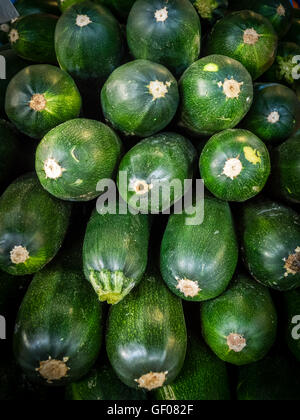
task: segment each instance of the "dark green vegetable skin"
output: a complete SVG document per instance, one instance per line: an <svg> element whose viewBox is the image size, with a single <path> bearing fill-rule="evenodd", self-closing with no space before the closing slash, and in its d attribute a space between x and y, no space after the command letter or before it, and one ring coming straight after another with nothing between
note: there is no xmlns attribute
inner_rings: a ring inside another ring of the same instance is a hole
<svg viewBox="0 0 300 420"><path fill-rule="evenodd" d="M300 301L300 289L285 293L284 298L285 302L286 316L286 337L289 348L300 363Z"/></svg>
<svg viewBox="0 0 300 420"><path fill-rule="evenodd" d="M15 6L17 10L22 17L27 15L43 13L47 13L55 15L60 15L60 12L56 0L18 0L15 2Z"/></svg>
<svg viewBox="0 0 300 420"><path fill-rule="evenodd" d="M56 197L64 200L75 201L89 201L100 195L100 191L97 191L97 183L103 179L113 178L115 174L122 152L122 145L118 136L106 125L98 121L83 119L74 119L58 126L49 132L45 136L38 146L36 154L36 172L43 187L50 193Z"/></svg>
<svg viewBox="0 0 300 420"><path fill-rule="evenodd" d="M299 47L300 45L300 16L298 17L294 17L293 21L292 19L292 24L288 32L284 38L284 41L296 43Z"/></svg>
<svg viewBox="0 0 300 420"><path fill-rule="evenodd" d="M70 205L56 200L46 193L40 185L38 180L32 173L19 178L9 186L0 199L0 269L10 274L17 275L31 274L38 271L50 261L55 255L59 249L63 241L68 225L70 213Z"/></svg>
<svg viewBox="0 0 300 420"><path fill-rule="evenodd" d="M12 175L16 172L16 168L18 165L18 147L19 143L16 135L9 123L4 120L0 119L0 186L5 185Z"/></svg>
<svg viewBox="0 0 300 420"><path fill-rule="evenodd" d="M58 19L56 16L49 14L32 14L20 18L11 25L11 29L9 33L9 39L12 48L21 58L39 63L57 64L54 46L54 35L55 29Z"/></svg>
<svg viewBox="0 0 300 420"><path fill-rule="evenodd" d="M213 300L203 303L201 312L202 328L203 335L206 342L220 359L229 363L236 365L243 365L255 362L261 360L268 353L274 342L276 337L277 323L277 316L276 311L268 290L247 276L239 275L233 282L230 287L224 294ZM235 335L237 340L233 339Z"/></svg>
<svg viewBox="0 0 300 420"><path fill-rule="evenodd" d="M6 91L5 108L6 114L19 130L24 133L33 138L41 139L48 131L67 120L78 117L81 107L81 97L74 81L69 75L55 66L47 65L35 65L27 67L13 77L8 86Z"/></svg>
<svg viewBox="0 0 300 420"><path fill-rule="evenodd" d="M83 257L84 271L86 278L92 285L100 300L105 301L111 304L116 304L126 296L140 281L146 269L148 256L148 245L150 229L149 220L147 215L138 214L134 215L129 212L126 214L120 214L118 206L116 214L99 214L95 209L88 224L83 247Z"/></svg>
<svg viewBox="0 0 300 420"><path fill-rule="evenodd" d="M228 7L228 0L190 0L196 9L198 13L202 19L206 20L212 24L217 20L223 17L224 17Z"/></svg>
<svg viewBox="0 0 300 420"><path fill-rule="evenodd" d="M230 400L229 384L227 371L225 363L218 359L196 335L194 335L188 338L187 355L181 372L174 382L155 391L155 400L187 400L191 401L220 400Z"/></svg>
<svg viewBox="0 0 300 420"><path fill-rule="evenodd" d="M63 12L65 12L67 9L75 4L82 3L87 0L58 0L57 2L60 10ZM100 2L101 4L101 1Z"/></svg>
<svg viewBox="0 0 300 420"><path fill-rule="evenodd" d="M112 12L117 14L120 18L125 19L126 19L135 1L136 0L100 0L100 4L101 3L112 10ZM95 0L98 1L99 3L99 0Z"/></svg>
<svg viewBox="0 0 300 420"><path fill-rule="evenodd" d="M144 59L159 63L165 66L176 76L180 76L192 63L198 59L200 53L201 31L200 20L195 10L189 0L138 0L134 4L129 15L127 26L127 38L129 47L132 54L136 59Z"/></svg>
<svg viewBox="0 0 300 420"><path fill-rule="evenodd" d="M227 130L214 135L206 144L201 154L200 161L200 166L201 176L204 181L206 187L218 198L229 201L245 201L256 195L262 190L266 183L270 173L270 157L267 149L264 143L256 136L247 130L236 129L234 130Z"/></svg>
<svg viewBox="0 0 300 420"><path fill-rule="evenodd" d="M241 228L242 246L245 262L250 272L255 279L264 285L280 291L286 291L300 287L300 254L299 250L300 238L300 217L296 212L289 208L274 202L268 201L260 201L256 203L250 203L244 206L241 219Z"/></svg>
<svg viewBox="0 0 300 420"><path fill-rule="evenodd" d="M192 179L197 155L196 151L191 142L182 136L174 133L160 133L158 135L145 139L132 148L123 158L119 167L118 185L121 196L132 208L148 212L161 212L170 208L172 204L181 198L184 193L184 180ZM159 190L166 187L174 180L180 181L181 190L170 189L170 193L159 194ZM127 183L124 185L123 173L127 173ZM123 190L124 186L126 187L124 192Z"/></svg>
<svg viewBox="0 0 300 420"><path fill-rule="evenodd" d="M212 55L201 59L194 63L185 71L179 83L182 101L180 116L180 125L195 133L202 135L211 135L219 131L235 127L242 119L250 109L253 97L253 86L251 77L247 70L237 61L221 55Z"/></svg>
<svg viewBox="0 0 300 420"><path fill-rule="evenodd" d="M109 359L112 366L119 377L125 384L132 388L143 388L147 390L151 390L170 383L174 380L179 373L183 365L186 353L187 337L185 321L180 299L172 294L163 283L159 275L146 274L138 287L122 301L110 309L106 339L106 346Z"/></svg>
<svg viewBox="0 0 300 420"><path fill-rule="evenodd" d="M121 32L119 24L112 14L105 8L87 1L87 2L76 4L72 6L61 16L56 27L55 38L55 46L57 58L61 68L69 73L76 79L83 81L89 80L103 83L112 71L121 64L123 52L123 45Z"/></svg>
<svg viewBox="0 0 300 420"><path fill-rule="evenodd" d="M219 21L214 27L207 45L207 54L222 54L237 60L241 62L247 69L254 80L263 74L273 63L275 59L277 46L277 36L272 25L267 19L260 15L248 10L231 13Z"/></svg>
<svg viewBox="0 0 300 420"><path fill-rule="evenodd" d="M161 272L164 280L172 292L186 300L201 301L214 298L222 293L227 287L234 273L238 258L238 248L231 213L228 203L221 201L207 195L204 200L204 219L201 225L189 225L190 219L187 213L171 215L164 235L161 247ZM199 213L203 204L200 200L196 205L197 212Z"/></svg>
<svg viewBox="0 0 300 420"><path fill-rule="evenodd" d="M296 76L300 74L297 64L299 64L299 60L295 60L294 56L295 57L300 55L300 45L298 45L294 42L282 42L278 44L278 49L275 62L270 69L266 72L263 79L269 82L274 82L283 83L289 86L298 85L297 80L295 81L293 74L294 70L296 72Z"/></svg>
<svg viewBox="0 0 300 420"><path fill-rule="evenodd" d="M16 359L30 380L34 382L39 382L46 385L64 385L80 379L83 375L87 374L97 358L101 346L102 324L102 309L90 286L85 280L80 271L64 269L63 265L55 264L46 268L35 276L27 292L20 308L16 323L14 338L14 351Z"/></svg>

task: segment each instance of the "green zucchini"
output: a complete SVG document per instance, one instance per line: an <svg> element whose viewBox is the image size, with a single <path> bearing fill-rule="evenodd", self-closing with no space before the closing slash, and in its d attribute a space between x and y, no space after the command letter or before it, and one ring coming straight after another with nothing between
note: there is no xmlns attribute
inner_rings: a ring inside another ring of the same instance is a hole
<svg viewBox="0 0 300 420"><path fill-rule="evenodd" d="M38 179L32 174L27 174L18 179L11 184L0 198L0 269L10 274L17 275L23 275L35 273L48 263L56 254L62 244L68 225L70 213L70 206L53 198L45 192L39 183Z"/></svg>
<svg viewBox="0 0 300 420"><path fill-rule="evenodd" d="M150 229L149 219L147 215L138 214L134 215L129 212L126 214L120 214L119 206L115 214L102 214L94 211L88 224L83 247L83 259L84 271L86 278L92 285L100 300L101 301L106 301L110 304L116 304L126 296L140 281L146 269L148 254L148 245Z"/></svg>
<svg viewBox="0 0 300 420"><path fill-rule="evenodd" d="M299 64L299 60L297 60L297 56L300 56L300 46L293 42L282 42L278 44L278 49L275 61L271 68L266 72L263 79L269 82L274 82L283 83L292 87L295 83L294 72L296 69L296 74L299 75L299 69L297 72L297 64Z"/></svg>
<svg viewBox="0 0 300 420"><path fill-rule="evenodd" d="M4 120L0 119L0 186L6 185L7 181L11 181L11 176L15 175L18 164L18 151L19 141L15 132L9 123Z"/></svg>
<svg viewBox="0 0 300 420"><path fill-rule="evenodd" d="M190 0L196 9L201 19L206 20L210 23L213 24L218 20L223 17L226 14L228 6L228 0Z"/></svg>
<svg viewBox="0 0 300 420"><path fill-rule="evenodd" d="M39 63L57 64L54 46L54 33L58 18L56 16L49 14L33 14L31 15L24 16L18 19L11 25L11 29L9 33L9 40L12 48L21 58Z"/></svg>
<svg viewBox="0 0 300 420"><path fill-rule="evenodd" d="M10 82L6 90L5 109L7 115L10 119L20 131L33 138L41 139L47 132L61 123L70 119L76 118L79 114L81 107L81 97L74 81L69 75L55 66L47 65L35 65L27 67L14 76Z"/></svg>
<svg viewBox="0 0 300 420"><path fill-rule="evenodd" d="M244 275L240 275L235 278L228 290L222 295L213 300L209 301L203 303L201 312L202 330L205 341L220 359L229 363L240 366L258 361L264 358L274 343L276 337L277 325L277 316L276 311L268 290L250 278Z"/></svg>
<svg viewBox="0 0 300 420"><path fill-rule="evenodd" d="M244 205L240 219L241 229L242 248L245 262L252 276L264 285L280 291L286 291L300 287L300 216L293 210L285 206L278 203L265 200L251 203Z"/></svg>
<svg viewBox="0 0 300 420"><path fill-rule="evenodd" d="M89 372L99 353L102 337L102 308L92 290L80 271L65 269L60 263L55 263L36 274L27 292L21 305L16 322L14 338L14 353L17 361L30 380L46 385L63 385L76 381Z"/></svg>
<svg viewBox="0 0 300 420"><path fill-rule="evenodd" d="M228 375L225 363L218 359L195 334L188 338L187 355L181 372L172 384L165 386L154 391L155 400L188 400L192 401L207 400L230 400L230 393Z"/></svg>
<svg viewBox="0 0 300 420"><path fill-rule="evenodd" d="M171 121L175 115L179 102L179 94L176 80L170 72L164 66L145 60L135 60L120 67L113 72L105 83L101 92L101 98L102 108L105 118L118 130L128 135L134 135L142 137L150 136L164 129Z"/></svg>
<svg viewBox="0 0 300 420"><path fill-rule="evenodd" d="M199 200L195 205L197 214L205 212L202 224L193 225L189 222L192 212L190 208L186 209L186 213L171 215L164 235L161 247L161 272L164 280L171 291L185 300L202 301L213 298L221 294L227 287L234 273L238 258L238 247L232 217L228 203L206 196L204 200L204 209L202 209L203 202Z"/></svg>
<svg viewBox="0 0 300 420"><path fill-rule="evenodd" d="M263 16L249 10L245 10L231 13L219 21L214 27L207 44L207 54L222 54L237 60L241 62L250 73L254 81L263 74L273 63L275 59L277 46L277 36L271 23Z"/></svg>
<svg viewBox="0 0 300 420"><path fill-rule="evenodd" d="M214 135L206 144L201 154L200 161L200 166L201 176L207 188L218 198L229 201L245 201L255 196L262 190L266 183L270 173L270 158L269 153L264 143L255 135L247 130L236 129L234 130L227 130Z"/></svg>
<svg viewBox="0 0 300 420"><path fill-rule="evenodd" d="M50 193L56 197L64 200L75 201L89 201L100 195L100 191L97 191L97 183L103 179L112 178L116 171L121 156L122 146L120 139L109 127L98 121L83 119L74 119L58 126L47 133L38 146L36 154L36 172L43 187Z"/></svg>
<svg viewBox="0 0 300 420"><path fill-rule="evenodd" d="M195 10L189 0L157 0L154 2L151 0L138 0L134 4L130 12L127 24L127 38L130 51L135 58L149 60L164 65L176 76L180 76L193 62L197 60L200 54L201 36L201 27L200 20Z"/></svg>
<svg viewBox="0 0 300 420"><path fill-rule="evenodd" d="M190 66L185 72L180 80L179 84L182 101L180 115L180 125L197 134L208 136L220 131L230 128L234 128L244 117L251 107L253 96L253 86L251 77L247 70L237 61L225 56L217 55L213 55L202 58Z"/></svg>
<svg viewBox="0 0 300 420"><path fill-rule="evenodd" d="M163 283L158 274L151 274L147 273L144 277L140 285L120 303L111 307L108 322L106 341L107 353L111 364L120 379L129 387L150 391L172 382L179 373L183 365L186 353L187 337L185 321L180 299L172 294Z"/></svg>
<svg viewBox="0 0 300 420"><path fill-rule="evenodd" d="M182 136L174 133L160 133L158 135L145 139L132 148L123 158L119 167L118 185L120 193L123 199L133 208L140 211L154 213L166 211L177 201L184 195L184 181L193 177L197 153L191 142ZM178 183L178 187L170 188L170 183ZM160 191L165 192L160 195ZM123 178L126 173L126 179Z"/></svg>
<svg viewBox="0 0 300 420"><path fill-rule="evenodd" d="M57 2L56 0L17 0L14 4L21 17L33 14L47 13L46 14L60 15L60 13Z"/></svg>
<svg viewBox="0 0 300 420"><path fill-rule="evenodd" d="M300 362L300 289L291 291L284 294L284 299L286 315L286 340L289 348L299 362Z"/></svg>

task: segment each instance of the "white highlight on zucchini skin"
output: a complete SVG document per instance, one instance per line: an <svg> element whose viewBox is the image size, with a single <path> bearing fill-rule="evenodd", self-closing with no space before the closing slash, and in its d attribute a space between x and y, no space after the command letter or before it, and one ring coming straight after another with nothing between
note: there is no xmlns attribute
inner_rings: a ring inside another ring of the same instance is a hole
<svg viewBox="0 0 300 420"><path fill-rule="evenodd" d="M168 11L166 6L165 8L158 10L155 12L154 16L157 22L165 22L168 18Z"/></svg>
<svg viewBox="0 0 300 420"><path fill-rule="evenodd" d="M92 24L91 18L90 20L89 16L85 15L77 15L76 21L76 25L80 27L84 27L90 24L91 22Z"/></svg>
<svg viewBox="0 0 300 420"><path fill-rule="evenodd" d="M150 391L154 389L162 387L166 380L167 375L169 371L164 371L166 372L151 372L147 374L143 375L138 379L135 379L135 382L137 382L139 387L147 390Z"/></svg>
<svg viewBox="0 0 300 420"><path fill-rule="evenodd" d="M227 176L228 177L232 180L234 180L241 172L243 168L241 161L237 158L231 158L226 161L222 174Z"/></svg>
<svg viewBox="0 0 300 420"><path fill-rule="evenodd" d="M28 260L30 256L28 250L24 247L20 245L19 246L15 246L10 252L10 258L12 263L17 265L20 264L24 263Z"/></svg>
<svg viewBox="0 0 300 420"><path fill-rule="evenodd" d="M47 178L51 179L55 179L54 180L59 178L62 177L64 171L66 171L66 169L62 168L55 159L51 158L48 158L44 163L44 171L46 176L46 180Z"/></svg>

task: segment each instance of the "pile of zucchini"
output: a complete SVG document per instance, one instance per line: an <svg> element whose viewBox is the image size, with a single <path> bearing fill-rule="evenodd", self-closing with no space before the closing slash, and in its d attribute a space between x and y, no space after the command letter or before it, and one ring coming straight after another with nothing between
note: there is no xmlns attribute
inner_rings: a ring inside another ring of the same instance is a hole
<svg viewBox="0 0 300 420"><path fill-rule="evenodd" d="M15 5L20 17L0 25L0 53L6 64L5 76L0 78L0 315L6 322L6 340L0 340L0 400L300 400L300 13L286 0L16 0ZM191 180L194 193L197 179L205 182L204 200L195 199L186 206L184 181ZM115 192L115 200L108 200L108 187ZM193 223L195 214L203 214L199 223ZM173 182L181 187L168 189Z"/></svg>

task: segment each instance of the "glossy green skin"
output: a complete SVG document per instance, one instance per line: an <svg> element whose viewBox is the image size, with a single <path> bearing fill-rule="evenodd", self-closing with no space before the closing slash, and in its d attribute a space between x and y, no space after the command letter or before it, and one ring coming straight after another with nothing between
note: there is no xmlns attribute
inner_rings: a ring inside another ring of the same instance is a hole
<svg viewBox="0 0 300 420"><path fill-rule="evenodd" d="M148 245L150 229L149 219L147 215L138 214L134 215L129 212L126 214L122 214L118 211L114 214L100 214L95 210L92 215L87 227L83 248L83 261L84 271L86 278L92 285L100 300L115 304L124 298L140 281L146 269L148 257ZM99 211L104 210L99 208Z"/></svg>
<svg viewBox="0 0 300 420"><path fill-rule="evenodd" d="M228 204L207 195L204 199L204 219L201 225L187 225L188 217L186 213L171 215L164 235L161 247L161 272L164 280L172 292L183 299L193 301L202 301L214 298L224 292L233 276L238 260L238 247L231 212ZM200 290L196 296L187 296L177 288L179 279L187 279L198 283ZM202 204L201 200L197 204L197 212L200 212Z"/></svg>
<svg viewBox="0 0 300 420"><path fill-rule="evenodd" d="M75 118L79 115L81 107L81 97L76 85L72 78L66 73L57 67L49 65L35 65L27 67L14 76L7 87L5 102L5 110L8 117L20 131L33 138L40 139L49 131L58 125L68 120ZM41 111L37 111L31 108L30 103L34 94L42 94L47 102L45 109Z"/></svg>
<svg viewBox="0 0 300 420"><path fill-rule="evenodd" d="M122 145L120 140L113 130L101 122L87 119L74 119L58 126L47 133L38 146L36 154L36 172L43 187L50 193L56 197L64 200L75 201L88 201L93 199L102 193L97 190L97 183L103 179L113 178L117 168L122 152ZM44 167L45 162L49 159L54 159L64 170L61 176L55 179L47 177Z"/></svg>
<svg viewBox="0 0 300 420"><path fill-rule="evenodd" d="M106 349L111 364L120 379L128 386L132 388L138 388L138 383L134 380L151 372L168 372L164 385L171 383L179 373L183 365L186 353L187 337L185 321L181 301L168 290L158 275L146 274L138 287L122 301L110 309L106 338Z"/></svg>
<svg viewBox="0 0 300 420"><path fill-rule="evenodd" d="M119 167L118 184L119 190L122 197L130 206L135 209L153 213L162 212L170 208L171 205L182 197L184 193L184 180L193 178L195 164L197 154L195 149L191 142L182 136L174 133L160 133L158 135L145 139L132 148L123 158ZM154 185L150 191L140 195L137 194L134 187L136 180L142 181L149 185ZM159 194L159 191L168 186L174 180L180 180L180 190L169 189L169 193ZM127 183L124 182L121 172L127 173ZM124 185L126 187L124 192L123 190Z"/></svg>
<svg viewBox="0 0 300 420"><path fill-rule="evenodd" d="M139 400L146 400L146 393L132 389L124 385L115 374L111 366L108 364L103 364L92 369L88 375L80 381L72 384L67 387L67 399L74 401L94 401L98 400L106 401Z"/></svg>
<svg viewBox="0 0 300 420"><path fill-rule="evenodd" d="M48 263L57 253L63 241L68 225L70 213L70 206L53 198L47 193L43 189L40 185L37 178L32 174L28 174L18 179L11 184L0 198L0 269L10 274L17 275L23 275L35 273ZM10 251L16 246L22 246L26 248L29 253L29 257L25 263L17 264L12 263L10 256Z"/></svg>
<svg viewBox="0 0 300 420"><path fill-rule="evenodd" d="M299 329L299 325L300 321L299 317L300 313L300 289L284 293L285 308L286 312L286 338L289 348L299 362L300 362L300 339L294 339L293 336L295 334L299 337L300 330Z"/></svg>
<svg viewBox="0 0 300 420"><path fill-rule="evenodd" d="M10 176L14 174L15 170L16 163L18 156L18 139L15 133L9 123L4 120L0 119L0 184L1 186L7 182L7 179L10 179Z"/></svg>
<svg viewBox="0 0 300 420"><path fill-rule="evenodd" d="M217 20L223 17L224 17L228 7L228 0L190 0L196 9L198 13L202 19L207 20L212 24Z"/></svg>
<svg viewBox="0 0 300 420"><path fill-rule="evenodd" d="M181 75L193 62L197 60L200 54L201 36L201 26L199 17L189 0L138 0L134 4L129 15L127 26L127 39L130 51L136 59L144 59L159 63L165 66L177 77ZM168 17L164 22L158 21L155 16L156 12L167 7Z"/></svg>
<svg viewBox="0 0 300 420"><path fill-rule="evenodd" d="M249 112L243 122L243 127L257 135L262 140L268 144L275 144L286 139L291 136L300 120L300 105L296 95L293 91L285 86L278 84L270 83L262 84L260 83L255 85L254 96L254 102ZM279 112L280 120L275 123L268 121L268 117L273 112Z"/></svg>
<svg viewBox="0 0 300 420"><path fill-rule="evenodd" d="M274 202L268 201L263 201L256 203L250 203L244 206L240 221L243 253L245 262L252 276L258 281L264 285L280 291L286 291L300 287L300 271L296 274L287 273L285 266L285 262L289 255L294 255L296 249L300 243L300 217L296 212L289 208Z"/></svg>
<svg viewBox="0 0 300 420"><path fill-rule="evenodd" d="M246 9L245 11L231 13L219 21L214 27L207 45L207 54L222 54L237 60L241 62L248 70L254 80L263 74L273 63L275 59L277 46L277 36L272 25L266 18ZM255 45L245 44L243 38L246 29L254 29L260 36Z"/></svg>
<svg viewBox="0 0 300 420"><path fill-rule="evenodd" d="M70 7L60 18L57 25L55 35L55 47L58 61L61 68L71 74L75 79L95 81L102 84L113 70L120 65L123 54L123 44L121 30L119 24L112 14L105 8L87 1L87 2L76 4ZM85 26L81 27L76 24L76 20L78 15L88 16L92 22Z"/></svg>
<svg viewBox="0 0 300 420"><path fill-rule="evenodd" d="M57 263L42 271L35 276L25 296L19 311L16 323L14 338L14 353L18 362L30 380L34 382L39 382L45 385L57 385L61 386L79 379L88 372L93 365L98 355L102 339L102 308L90 287L80 271L65 269ZM40 362L49 360L49 355L52 359L62 361L65 357L69 358L66 365L70 368L66 377L48 382L36 369L40 367Z"/></svg>
<svg viewBox="0 0 300 420"><path fill-rule="evenodd" d="M207 136L226 129L235 127L242 119L250 109L253 97L253 86L251 77L247 70L237 61L227 57L219 55L212 55L199 60L187 69L180 80L179 85L182 100L180 116L180 124L184 127L198 134ZM241 90L238 97L234 98L228 98L224 92L223 87L218 84L224 83L226 79L233 79L240 83L244 83L240 87Z"/></svg>
<svg viewBox="0 0 300 420"><path fill-rule="evenodd" d="M275 308L268 290L247 276L239 275L233 282L228 290L216 299L203 303L201 312L202 330L205 341L220 359L229 363L240 366L258 361L264 358L269 351L275 341L277 329L277 316ZM246 346L241 352L235 352L229 349L227 342L227 337L232 333L236 333L242 335L246 340Z"/></svg>
<svg viewBox="0 0 300 420"><path fill-rule="evenodd" d="M213 136L206 144L201 154L200 161L200 166L201 176L204 181L206 187L218 198L228 201L234 201L243 202L255 196L262 190L266 183L270 173L270 157L266 146L260 139L249 131L238 129L226 130ZM238 176L232 178L224 173L226 162L236 157L242 164L242 169ZM248 156L248 150L251 150L252 155Z"/></svg>
<svg viewBox="0 0 300 420"><path fill-rule="evenodd" d="M275 149L272 153L272 172L270 180L270 186L275 196L296 203L300 203L300 137L292 137Z"/></svg>
<svg viewBox="0 0 300 420"><path fill-rule="evenodd" d="M299 47L300 45L300 16L297 18L295 17L292 22L290 29L284 38L284 41L296 43Z"/></svg>
<svg viewBox="0 0 300 420"><path fill-rule="evenodd" d="M276 59L274 63L270 69L266 72L264 76L264 80L270 82L274 82L283 83L292 86L295 82L293 75L293 71L299 62L299 61L294 62L294 57L300 55L300 46L293 42L281 42L279 44ZM300 74L299 70L295 73Z"/></svg>
<svg viewBox="0 0 300 420"><path fill-rule="evenodd" d="M21 16L24 16L34 14L43 13L47 13L55 15L59 15L60 13L56 0L17 0L14 5Z"/></svg>
<svg viewBox="0 0 300 420"><path fill-rule="evenodd" d="M11 25L11 30L9 36L11 47L22 58L31 61L39 63L56 64L57 62L54 46L54 36L55 28L59 17L49 14L32 14L20 18ZM16 41L11 39L12 30L17 30L19 37Z"/></svg>
<svg viewBox="0 0 300 420"><path fill-rule="evenodd" d="M174 382L155 391L154 395L156 400L174 400L205 401L230 400L229 384L227 371L225 363L218 359L202 341L196 335L189 337L187 351L187 355L181 372Z"/></svg>
<svg viewBox="0 0 300 420"><path fill-rule="evenodd" d="M170 72L164 66L145 60L135 60L124 65L115 70L110 76L104 85L101 94L102 109L105 117L112 125L115 128L127 135L134 135L142 137L150 136L164 129L171 121L175 115L179 102L179 96L177 82ZM160 81L165 84L170 83L165 96L155 99L149 90L150 82Z"/></svg>

